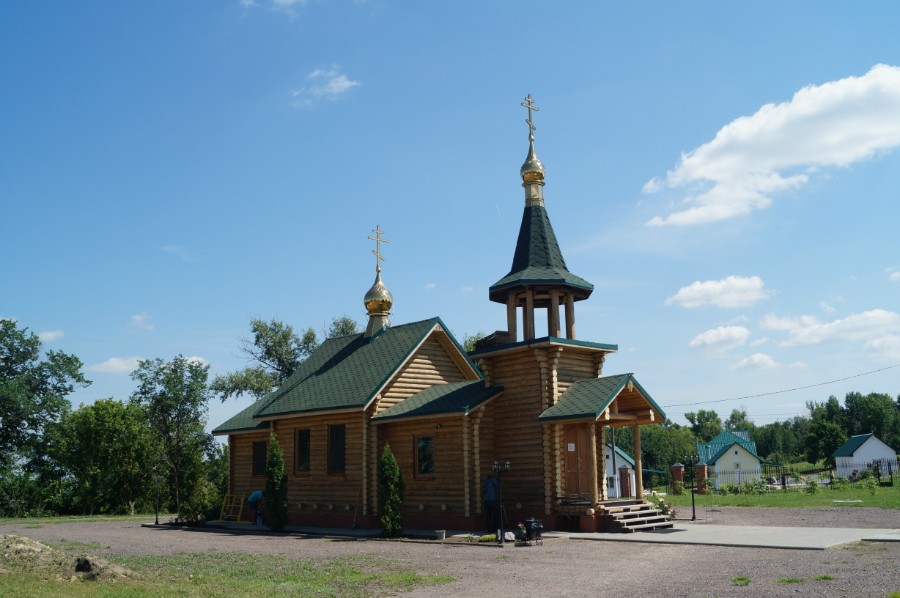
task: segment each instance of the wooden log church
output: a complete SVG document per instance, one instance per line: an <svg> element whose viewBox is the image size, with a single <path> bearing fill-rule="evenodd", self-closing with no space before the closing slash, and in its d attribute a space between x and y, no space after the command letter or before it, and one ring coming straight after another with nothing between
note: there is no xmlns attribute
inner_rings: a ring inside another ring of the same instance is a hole
<svg viewBox="0 0 900 598"><path fill-rule="evenodd" d="M576 339L575 304L590 297L594 285L568 271L544 204L544 167L535 152L532 110L536 110L530 95L522 105L528 109L529 149L520 173L525 191L524 211L510 271L489 288L489 300L506 305L506 330L493 332L467 353L439 317L395 326L388 321L393 299L381 278L381 228L376 228L376 278L364 299L368 320L365 333L326 340L280 387L214 429L214 434L229 436L229 493L242 496L264 486L267 442L274 432L284 452L288 483L289 522L295 525L379 528L377 469L385 445L389 443L405 479L405 527L417 529L483 530L485 522L482 489L496 462L512 464L501 476L505 517L512 525L531 517L541 519L545 529L626 529L623 514L643 508L639 426L662 423L665 414L631 373L604 375L605 358L618 346ZM616 474L604 458L609 429L628 428L634 456L634 486L623 483L623 494L636 496L632 502L608 500L607 482ZM536 331L535 310L546 310L547 331Z"/></svg>

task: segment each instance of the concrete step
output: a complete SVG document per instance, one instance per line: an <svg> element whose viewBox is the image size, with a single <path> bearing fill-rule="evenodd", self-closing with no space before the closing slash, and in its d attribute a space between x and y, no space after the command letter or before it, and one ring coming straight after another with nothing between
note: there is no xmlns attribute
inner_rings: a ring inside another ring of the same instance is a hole
<svg viewBox="0 0 900 598"><path fill-rule="evenodd" d="M658 529L665 529L674 527L672 521L666 521L664 522L650 523L641 525L624 527L620 529L621 532L628 533L632 533L644 531L652 531Z"/></svg>

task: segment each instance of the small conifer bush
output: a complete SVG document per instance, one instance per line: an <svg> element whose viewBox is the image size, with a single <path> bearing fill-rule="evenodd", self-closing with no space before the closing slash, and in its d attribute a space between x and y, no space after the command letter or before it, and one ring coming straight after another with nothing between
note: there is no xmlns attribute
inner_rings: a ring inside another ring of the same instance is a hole
<svg viewBox="0 0 900 598"><path fill-rule="evenodd" d="M396 537L402 535L403 525L403 502L404 484L399 466L388 444L385 445L378 471L379 495L379 511L383 537Z"/></svg>
<svg viewBox="0 0 900 598"><path fill-rule="evenodd" d="M287 525L287 477L284 470L284 459L283 452L274 433L271 433L268 447L266 467L265 500L265 514L271 531L281 531Z"/></svg>

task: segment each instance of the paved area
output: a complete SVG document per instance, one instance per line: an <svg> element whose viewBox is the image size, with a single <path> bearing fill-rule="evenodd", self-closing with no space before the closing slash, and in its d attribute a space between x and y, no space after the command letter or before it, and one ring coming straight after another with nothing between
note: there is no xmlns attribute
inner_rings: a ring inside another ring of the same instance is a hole
<svg viewBox="0 0 900 598"><path fill-rule="evenodd" d="M675 523L674 528L629 534L617 533L546 532L543 537L549 541L560 537L574 540L723 546L788 549L821 550L840 545L861 541L884 542L900 542L900 527L895 529L755 526L739 525L718 525L690 523ZM290 533L319 536L367 538L379 536L379 530L353 530L345 528L321 528L290 526L285 530ZM212 525L233 531L255 533L265 532L265 528L248 525L223 523ZM407 537L435 540L435 532L431 530L406 530ZM448 539L461 539L468 536L469 532L447 530L446 535Z"/></svg>
<svg viewBox="0 0 900 598"><path fill-rule="evenodd" d="M831 547L863 540L868 541L887 541L900 542L900 529L795 527L703 525L676 523L673 528L654 531L629 534L570 533L566 537L577 540L707 545L743 547L824 550Z"/></svg>

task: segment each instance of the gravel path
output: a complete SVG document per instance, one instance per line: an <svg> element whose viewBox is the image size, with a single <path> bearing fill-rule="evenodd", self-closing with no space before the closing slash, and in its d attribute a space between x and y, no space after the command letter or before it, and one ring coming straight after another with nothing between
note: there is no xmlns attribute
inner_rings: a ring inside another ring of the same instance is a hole
<svg viewBox="0 0 900 598"><path fill-rule="evenodd" d="M59 523L0 525L0 534L16 533L47 543L81 542L101 545L93 553L106 557L124 554L225 551L281 555L317 560L351 555L390 558L420 573L452 576L456 582L415 590L413 596L775 596L889 596L891 592L900 592L900 543L853 544L821 551L738 548L564 540L547 540L542 547L501 547L453 543L336 539L240 532L141 527L136 522L67 522ZM724 507L715 512L697 512L710 523L729 525L752 525L890 528L900 527L900 511L865 508L804 509L759 509ZM738 576L751 579L748 587L737 587L730 581ZM803 579L802 583L777 583L782 578ZM814 579L830 575L833 579Z"/></svg>

